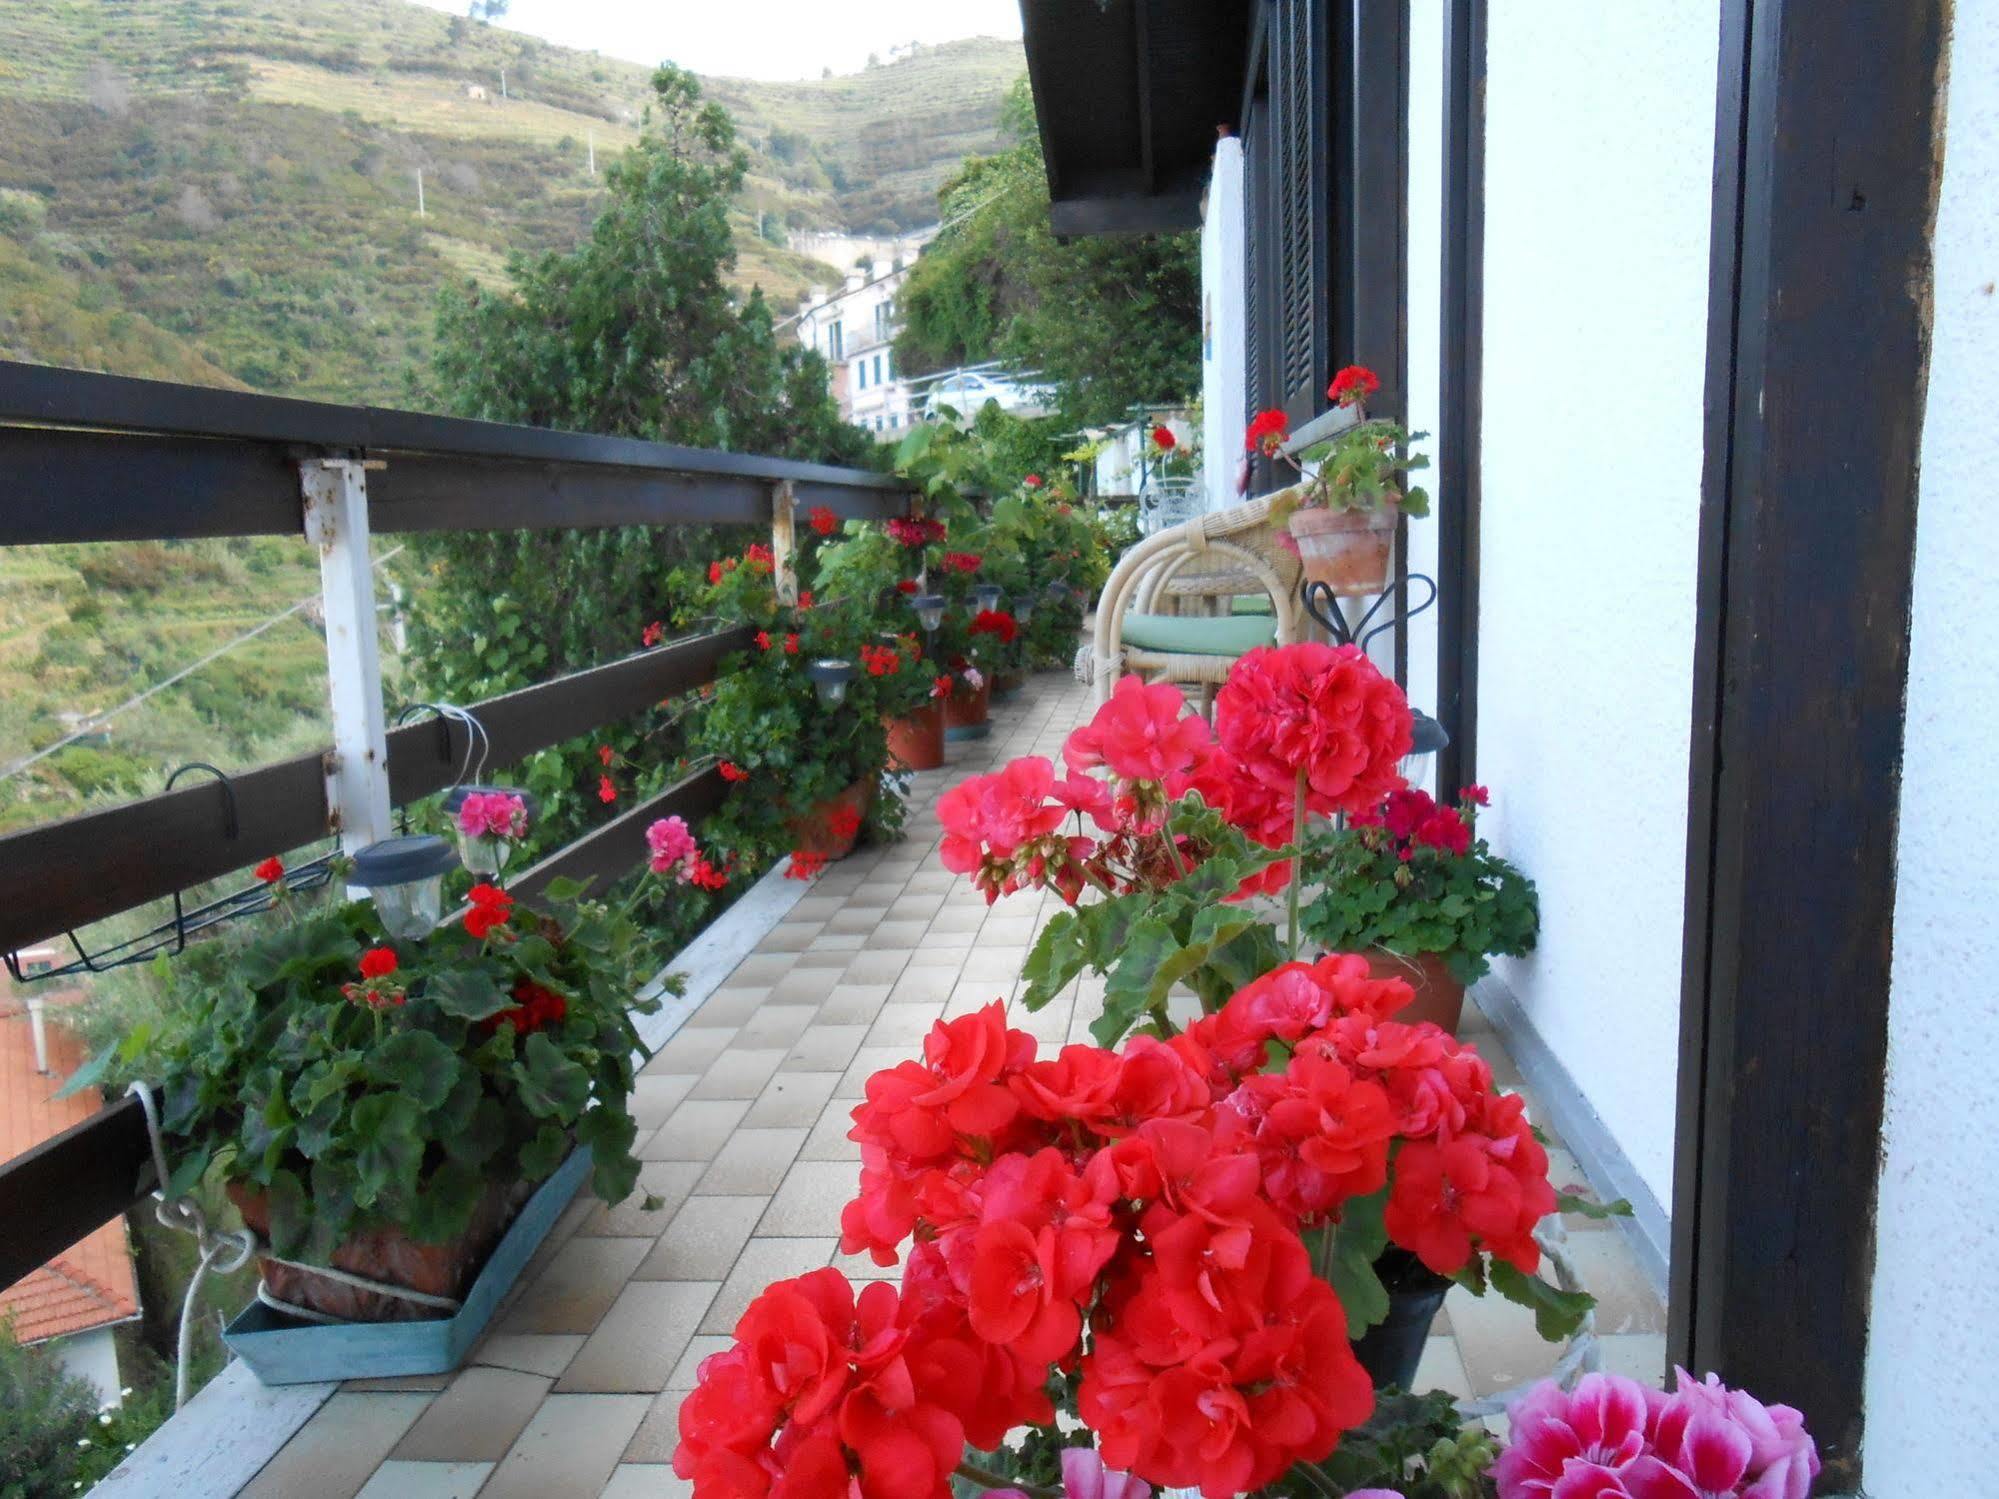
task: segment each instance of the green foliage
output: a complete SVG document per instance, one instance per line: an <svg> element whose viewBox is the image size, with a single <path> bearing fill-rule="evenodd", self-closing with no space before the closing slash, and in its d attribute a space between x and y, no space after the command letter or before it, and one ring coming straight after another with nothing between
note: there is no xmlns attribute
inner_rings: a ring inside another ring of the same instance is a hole
<svg viewBox="0 0 1999 1499"><path fill-rule="evenodd" d="M628 1106L638 1037L629 1015L655 1006L631 999L651 970L651 948L627 913L553 888L547 915L516 905L507 934L479 941L455 923L418 942L395 942L401 964L391 977L362 984L357 965L363 951L391 944L365 901L291 913L283 924L255 935L200 944L160 971L166 1002L72 1077L69 1089L148 1076L164 1083L163 1127L176 1145L173 1190L189 1190L210 1171L267 1197L276 1252L324 1263L338 1241L362 1228L391 1224L431 1243L463 1231L487 1183L533 1182L555 1168L573 1140L595 1146L595 1190L610 1203L628 1197L638 1176ZM529 1013L537 989L559 998L559 1015Z"/></svg>
<svg viewBox="0 0 1999 1499"><path fill-rule="evenodd" d="M15 1343L10 1325L0 1323L0 1416L0 1499L51 1499L70 1494L85 1472L86 1452L97 1426L97 1399L90 1385L68 1375L45 1346L21 1347Z"/></svg>
<svg viewBox="0 0 1999 1499"><path fill-rule="evenodd" d="M1005 119L1016 143L997 155L969 159L938 196L944 229L918 259L897 301L905 326L895 345L899 368L916 373L996 359L1040 372L1058 388L1063 416L1071 425L1119 421L1133 405L1181 402L1200 384L1200 300L1197 235L1101 236L1058 242L1050 231L1046 172L1025 79L1010 94Z"/></svg>
<svg viewBox="0 0 1999 1499"><path fill-rule="evenodd" d="M1360 952L1376 947L1412 958L1431 952L1442 955L1455 978L1468 985L1489 971L1491 954L1522 956L1534 948L1538 931L1538 902L1533 882L1476 836L1463 856L1394 835L1379 825L1316 830L1308 839L1308 857L1320 883L1319 893L1301 910L1302 931L1327 952ZM1467 802L1458 807L1459 815L1475 828L1475 807Z"/></svg>
<svg viewBox="0 0 1999 1499"><path fill-rule="evenodd" d="M1313 470L1297 497L1300 502L1340 511L1369 511L1392 506L1408 516L1420 518L1429 514L1428 494L1423 488L1406 484L1408 472L1429 468L1429 456L1409 451L1411 443L1428 437L1424 432L1409 433L1398 424L1385 419L1363 420L1337 434L1298 453L1297 462ZM1279 506L1278 518L1282 519L1293 506Z"/></svg>
<svg viewBox="0 0 1999 1499"><path fill-rule="evenodd" d="M1467 1424L1456 1412L1453 1396L1440 1390L1421 1395L1391 1389L1378 1392L1374 1412L1365 1423L1343 1434L1337 1451L1316 1466L1340 1494L1371 1488L1390 1488L1412 1499L1483 1499L1494 1491L1485 1475L1496 1459L1499 1450L1493 1437L1478 1423ZM1298 1493L1323 1492L1300 1486Z"/></svg>

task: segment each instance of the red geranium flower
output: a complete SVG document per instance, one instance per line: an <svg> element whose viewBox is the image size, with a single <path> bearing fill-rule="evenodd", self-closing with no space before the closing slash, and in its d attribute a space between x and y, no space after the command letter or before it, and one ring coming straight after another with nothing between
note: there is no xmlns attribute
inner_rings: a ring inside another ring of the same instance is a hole
<svg viewBox="0 0 1999 1499"><path fill-rule="evenodd" d="M726 782L735 783L749 779L749 773L731 761L723 760L718 767L720 774Z"/></svg>
<svg viewBox="0 0 1999 1499"><path fill-rule="evenodd" d="M827 829L836 840L844 840L856 835L862 821L861 814L855 809L848 807L837 807L827 815Z"/></svg>
<svg viewBox="0 0 1999 1499"><path fill-rule="evenodd" d="M771 548L761 543L752 543L745 549L744 562L754 571L766 573L774 569L774 555Z"/></svg>
<svg viewBox="0 0 1999 1499"><path fill-rule="evenodd" d="M914 579L902 579L896 585L898 591L907 595L914 595L919 592L920 584Z"/></svg>
<svg viewBox="0 0 1999 1499"><path fill-rule="evenodd" d="M1461 802L1468 802L1482 807L1490 805L1490 796L1487 788L1481 785L1470 785L1460 789L1459 798Z"/></svg>
<svg viewBox="0 0 1999 1499"><path fill-rule="evenodd" d="M468 896L470 905L463 919L465 930L476 939L482 940L508 920L513 901L504 891L488 883L481 882L471 889Z"/></svg>
<svg viewBox="0 0 1999 1499"><path fill-rule="evenodd" d="M1016 620L1010 613L998 610L982 610L975 615L969 626L970 634L990 634L996 636L1002 644L1009 643L1015 639L1018 628Z"/></svg>
<svg viewBox="0 0 1999 1499"><path fill-rule="evenodd" d="M1288 435L1288 419L1282 411L1272 409L1259 412L1250 423L1246 432L1245 449L1251 452L1261 451L1267 455L1275 455Z"/></svg>
<svg viewBox="0 0 1999 1499"><path fill-rule="evenodd" d="M822 870L827 860L825 855L801 850L794 850L790 856L790 861L786 871L786 878L804 881L816 877Z"/></svg>
<svg viewBox="0 0 1999 1499"><path fill-rule="evenodd" d="M385 977L397 971L398 959L393 949L385 946L368 949L361 955L358 966L361 977L368 979Z"/></svg>
<svg viewBox="0 0 1999 1499"><path fill-rule="evenodd" d="M951 694L953 687L953 678L947 674L937 676L933 682L930 695L934 698L945 698Z"/></svg>
<svg viewBox="0 0 1999 1499"><path fill-rule="evenodd" d="M684 877L685 882L701 889L718 890L726 887L728 876L724 871L716 869L705 856L697 856L688 867Z"/></svg>
<svg viewBox="0 0 1999 1499"><path fill-rule="evenodd" d="M802 590L798 596L797 607L808 610L814 607L814 597L811 590Z"/></svg>
<svg viewBox="0 0 1999 1499"><path fill-rule="evenodd" d="M617 798L617 791L614 783L608 775L602 775L599 780L597 791L600 801L607 804L614 803Z"/></svg>
<svg viewBox="0 0 1999 1499"><path fill-rule="evenodd" d="M800 635L796 632L789 632L784 639L784 650L786 654L795 655L799 653L800 645Z"/></svg>
<svg viewBox="0 0 1999 1499"><path fill-rule="evenodd" d="M716 585L720 583L727 570L722 561L712 561L709 566L708 573L708 580L711 585Z"/></svg>
<svg viewBox="0 0 1999 1499"><path fill-rule="evenodd" d="M768 631L759 630L754 638L754 642L760 650L767 651L771 649L772 640Z"/></svg>
<svg viewBox="0 0 1999 1499"><path fill-rule="evenodd" d="M1343 368L1336 373L1328 389L1328 396L1342 407L1357 405L1380 390L1380 380L1372 370L1364 366L1352 365Z"/></svg>
<svg viewBox="0 0 1999 1499"><path fill-rule="evenodd" d="M982 555L964 552L950 552L943 555L942 562L945 567L962 575L969 575L978 571L983 561Z"/></svg>
<svg viewBox="0 0 1999 1499"><path fill-rule="evenodd" d="M256 878L266 884L274 884L283 879L286 867L278 857L272 856L257 864L252 872Z"/></svg>
<svg viewBox="0 0 1999 1499"><path fill-rule="evenodd" d="M1412 718L1405 697L1356 646L1331 647L1316 641L1259 648L1240 659L1216 698L1215 716L1216 741L1238 770L1288 798L1302 774L1308 810L1322 814L1370 809L1401 781L1396 765L1411 745Z"/></svg>
<svg viewBox="0 0 1999 1499"><path fill-rule="evenodd" d="M663 638L663 626L658 620L646 625L642 633L642 644L648 648L657 646Z"/></svg>
<svg viewBox="0 0 1999 1499"><path fill-rule="evenodd" d="M1031 473L1025 476L1024 482L1025 486L1031 489L1037 489L1043 486L1043 480L1039 474Z"/></svg>
<svg viewBox="0 0 1999 1499"><path fill-rule="evenodd" d="M1184 693L1169 683L1146 684L1135 673L1121 676L1111 697L1096 713L1090 723L1075 730L1064 745L1063 758L1070 771L1078 774L1101 765L1123 780L1162 781L1198 766L1213 742L1209 726L1198 714L1187 714Z"/></svg>
<svg viewBox="0 0 1999 1499"><path fill-rule="evenodd" d="M839 526L838 518L830 508L822 505L813 507L808 516L809 522L813 530L821 536L832 534Z"/></svg>
<svg viewBox="0 0 1999 1499"><path fill-rule="evenodd" d="M608 767L612 764L614 753L612 747L607 744L602 744L597 747L597 755L601 765Z"/></svg>
<svg viewBox="0 0 1999 1499"><path fill-rule="evenodd" d="M1160 452L1171 452L1177 448L1177 439L1169 428L1162 424L1154 427L1151 434L1152 443Z"/></svg>

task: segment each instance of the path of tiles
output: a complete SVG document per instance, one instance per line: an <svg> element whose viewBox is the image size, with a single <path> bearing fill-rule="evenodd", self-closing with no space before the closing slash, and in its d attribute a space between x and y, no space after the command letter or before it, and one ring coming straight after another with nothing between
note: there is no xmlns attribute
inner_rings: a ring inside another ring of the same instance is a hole
<svg viewBox="0 0 1999 1499"><path fill-rule="evenodd" d="M1050 903L1026 893L992 906L936 862L935 797L957 778L1026 753L1052 754L1087 710L1086 692L1059 674L1044 674L996 710L990 739L953 748L951 766L916 778L905 839L834 864L644 1070L635 1102L644 1164L641 1188L662 1206L573 1204L468 1366L452 1377L348 1383L242 1493L249 1499L621 1499L686 1494L670 1467L678 1405L703 1357L720 1347L748 1301L769 1282L832 1262L857 1278L889 1273L837 1253L838 1213L855 1188L858 1151L844 1136L868 1074L913 1054L933 1021L1010 995L1023 957ZM1468 1396L1511 1387L1546 1371L1554 1357L1520 1309L1454 1292L1426 1350L1422 1383ZM1615 1229L1576 1235L1582 1269L1601 1301L1607 1367L1650 1379L1663 1362L1662 1310ZM1084 1039L1101 991L1084 984L1076 995L1012 1022L1050 1044ZM1518 1075L1474 1012L1465 1026L1510 1088ZM1558 1181L1580 1181L1571 1159L1555 1150Z"/></svg>

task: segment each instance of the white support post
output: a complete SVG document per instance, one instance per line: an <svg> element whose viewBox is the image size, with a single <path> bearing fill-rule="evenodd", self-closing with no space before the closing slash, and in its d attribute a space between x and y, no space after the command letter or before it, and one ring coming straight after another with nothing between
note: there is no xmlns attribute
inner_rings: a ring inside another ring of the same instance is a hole
<svg viewBox="0 0 1999 1499"><path fill-rule="evenodd" d="M334 743L327 767L327 798L331 822L347 855L392 835L384 717L364 462L347 459L310 459L300 464L305 536L318 552L320 562Z"/></svg>
<svg viewBox="0 0 1999 1499"><path fill-rule="evenodd" d="M772 549L775 587L780 604L791 605L798 601L798 582L795 565L795 491L791 480L784 480L775 485L772 492Z"/></svg>

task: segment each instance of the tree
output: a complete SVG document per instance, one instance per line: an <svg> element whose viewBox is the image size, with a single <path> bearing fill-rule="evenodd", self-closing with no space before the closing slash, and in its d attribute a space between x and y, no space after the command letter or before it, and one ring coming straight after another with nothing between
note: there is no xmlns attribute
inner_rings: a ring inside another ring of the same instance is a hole
<svg viewBox="0 0 1999 1499"><path fill-rule="evenodd" d="M608 170L606 203L587 240L575 250L511 263L512 290L488 291L469 284L440 298L435 353L418 393L431 408L491 420L853 464L875 461L872 442L839 419L819 356L779 340L760 294L738 304L724 279L735 263L729 214L744 179L745 160L726 110L703 99L697 78L671 65L657 70L641 140ZM434 700L467 702L634 651L647 624L672 617L666 582L676 563L709 556L717 540L706 527L472 534L425 538L412 545L427 577L413 604L411 643L418 687ZM566 769L544 760L527 781L550 805L541 825L553 835L573 832L584 813L596 813L595 779L574 755ZM634 746L642 727L604 737Z"/></svg>
<svg viewBox="0 0 1999 1499"><path fill-rule="evenodd" d="M913 374L995 359L1040 372L1058 388L1063 416L1072 423L1095 424L1119 420L1132 405L1185 401L1200 384L1200 285L1198 237L1192 233L1084 238L1060 243L1051 233L1044 161L1025 79L1015 85L1004 107L1003 124L1016 143L996 156L971 157L940 191L941 232L923 251L897 301L904 327L895 344L898 365Z"/></svg>

